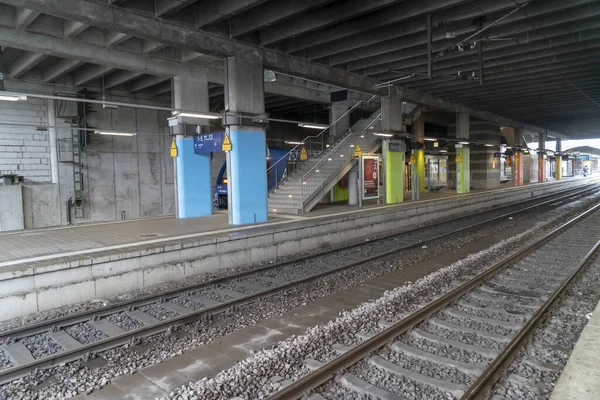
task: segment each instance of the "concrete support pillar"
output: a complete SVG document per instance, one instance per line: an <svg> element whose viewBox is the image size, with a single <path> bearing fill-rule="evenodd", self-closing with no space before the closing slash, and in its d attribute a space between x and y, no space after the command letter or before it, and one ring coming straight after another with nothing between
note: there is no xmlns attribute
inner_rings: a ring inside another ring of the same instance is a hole
<svg viewBox="0 0 600 400"><path fill-rule="evenodd" d="M462 144L458 143L456 146L456 187L457 193L470 193L470 150L467 144ZM468 114L462 113L456 114L456 137L458 141L462 140L468 140L470 135L470 119Z"/></svg>
<svg viewBox="0 0 600 400"><path fill-rule="evenodd" d="M194 153L194 143L193 138L198 126L208 126L208 120L185 117L179 117L177 126L173 127L177 149L177 157L175 157L175 180L176 212L177 218L185 218L212 215L212 189L210 162L210 154L198 155ZM175 109L189 111L205 112L209 111L209 100L208 83L207 79L192 80L179 77L173 77L173 105Z"/></svg>
<svg viewBox="0 0 600 400"><path fill-rule="evenodd" d="M545 144L546 146L545 139L545 134L540 133L538 136L538 182L545 182Z"/></svg>
<svg viewBox="0 0 600 400"><path fill-rule="evenodd" d="M359 205L359 197L358 199L359 193L359 165L355 164L351 169L348 174L348 204L355 206Z"/></svg>
<svg viewBox="0 0 600 400"><path fill-rule="evenodd" d="M264 127L259 125L252 125L249 119L241 119L236 115L264 115L264 88L262 59L257 53L248 55L226 58L225 103L228 116L226 117L227 131L232 144L232 150L228 153L227 162L230 179L229 186L229 222L235 225L262 222L267 221L268 217L266 159L266 140Z"/></svg>
<svg viewBox="0 0 600 400"><path fill-rule="evenodd" d="M420 186L419 191L424 192L426 183L425 174L425 156L424 143L425 131L424 124L425 122L423 116L421 116L412 124L413 146L412 153L415 157L414 171L419 177Z"/></svg>
<svg viewBox="0 0 600 400"><path fill-rule="evenodd" d="M401 98L400 98L395 95L395 89L390 94L390 95L382 97L381 109L382 111L382 127L384 132L406 132L403 122L404 106Z"/></svg>
<svg viewBox="0 0 600 400"><path fill-rule="evenodd" d="M472 186L474 189L489 190L500 188L501 164L501 159L493 156L499 151L500 145L500 132L496 126L491 125L480 129L471 131L471 138L476 141L483 144L470 145L470 171L472 175Z"/></svg>
<svg viewBox="0 0 600 400"><path fill-rule="evenodd" d="M48 122L49 128L48 127L49 139L50 158L51 174L51 183L59 183L59 171L58 166L57 143L56 120L55 104L55 100L49 99L47 101Z"/></svg>
<svg viewBox="0 0 600 400"><path fill-rule="evenodd" d="M561 156L562 148L562 142L560 138L557 138L556 141L556 180L561 180L562 176L562 154Z"/></svg>
<svg viewBox="0 0 600 400"><path fill-rule="evenodd" d="M335 142L340 137L350 128L350 115L343 115L348 112L350 106L348 101L342 101L340 102L331 103L330 114L330 124L333 124L330 129L329 136L329 143L331 144Z"/></svg>

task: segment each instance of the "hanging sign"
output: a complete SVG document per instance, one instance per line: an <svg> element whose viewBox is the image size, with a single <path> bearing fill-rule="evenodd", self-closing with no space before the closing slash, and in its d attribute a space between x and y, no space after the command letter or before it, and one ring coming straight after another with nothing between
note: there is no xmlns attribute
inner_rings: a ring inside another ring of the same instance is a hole
<svg viewBox="0 0 600 400"><path fill-rule="evenodd" d="M395 152L405 152L406 150L406 144L402 142L398 141L390 141L388 145L388 151Z"/></svg>
<svg viewBox="0 0 600 400"><path fill-rule="evenodd" d="M170 156L173 157L177 157L178 155L178 150L176 144L175 139L173 139L172 142L170 149Z"/></svg>
<svg viewBox="0 0 600 400"><path fill-rule="evenodd" d="M232 144L228 134L225 134L222 144L222 151L228 152L232 150Z"/></svg>
<svg viewBox="0 0 600 400"><path fill-rule="evenodd" d="M308 155L306 150L304 146L302 146L300 154L300 160L303 161L307 160L308 159Z"/></svg>
<svg viewBox="0 0 600 400"><path fill-rule="evenodd" d="M205 134L201 134L194 137L194 154L201 154L217 152L221 152L224 133L222 132L217 132L215 133Z"/></svg>
<svg viewBox="0 0 600 400"><path fill-rule="evenodd" d="M363 153L361 147L357 144L354 151L354 157L358 157L362 156Z"/></svg>
<svg viewBox="0 0 600 400"><path fill-rule="evenodd" d="M461 155L459 154L457 154L455 160L455 162L460 163L464 162L463 161L463 159Z"/></svg>

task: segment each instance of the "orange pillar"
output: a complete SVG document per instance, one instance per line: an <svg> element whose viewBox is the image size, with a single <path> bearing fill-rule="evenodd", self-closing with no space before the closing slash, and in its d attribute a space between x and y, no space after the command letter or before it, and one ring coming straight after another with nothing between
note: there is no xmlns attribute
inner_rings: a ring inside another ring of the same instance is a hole
<svg viewBox="0 0 600 400"><path fill-rule="evenodd" d="M538 154L538 182L540 183L545 182L545 163L544 154Z"/></svg>
<svg viewBox="0 0 600 400"><path fill-rule="evenodd" d="M513 170L514 186L519 186L523 185L523 165L522 156L521 152L517 151L514 152L513 161Z"/></svg>

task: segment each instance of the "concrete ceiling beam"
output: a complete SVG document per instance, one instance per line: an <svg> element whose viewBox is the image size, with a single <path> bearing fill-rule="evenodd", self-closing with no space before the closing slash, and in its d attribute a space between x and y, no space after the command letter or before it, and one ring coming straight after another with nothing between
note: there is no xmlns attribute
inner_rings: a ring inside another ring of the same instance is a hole
<svg viewBox="0 0 600 400"><path fill-rule="evenodd" d="M7 71L8 75L16 79L19 78L32 69L45 59L48 55L40 53L34 53L28 52L20 57L10 65L7 67Z"/></svg>
<svg viewBox="0 0 600 400"><path fill-rule="evenodd" d="M63 26L63 38L70 38L75 37L87 29L89 25L79 22L75 21L65 20Z"/></svg>
<svg viewBox="0 0 600 400"><path fill-rule="evenodd" d="M160 84L155 87L151 89L150 94L153 96L159 96L171 92L172 88L172 84L171 81Z"/></svg>
<svg viewBox="0 0 600 400"><path fill-rule="evenodd" d="M250 33L263 28L289 19L294 16L328 4L336 0L294 0L289 1L265 4L252 9L240 16L235 16L229 20L231 31L231 36L235 37Z"/></svg>
<svg viewBox="0 0 600 400"><path fill-rule="evenodd" d="M75 85L79 87L86 86L90 83L103 77L116 70L114 67L107 67L100 65L88 64L88 65L77 70L74 74L74 81Z"/></svg>
<svg viewBox="0 0 600 400"><path fill-rule="evenodd" d="M460 91L457 91L445 96L453 98L457 101L477 99L481 99L483 96L506 97L510 98L512 96L516 97L530 94L543 93L565 87L572 87L566 82L565 78L582 85L594 84L600 77L591 77L587 71L571 74L568 79L566 75L558 75L554 77L548 77L540 78L534 77L527 81L521 81L513 84L505 85L497 85L486 87L484 91L475 91L475 86L470 89L466 88ZM437 95L436 91L431 93Z"/></svg>
<svg viewBox="0 0 600 400"><path fill-rule="evenodd" d="M177 0L179 1L171 0L155 0L155 12L157 17L165 17L170 15L182 9L191 5L197 1L195 0Z"/></svg>
<svg viewBox="0 0 600 400"><path fill-rule="evenodd" d="M25 8L18 10L15 21L15 28L18 30L26 30L34 21L41 13L41 12Z"/></svg>
<svg viewBox="0 0 600 400"><path fill-rule="evenodd" d="M518 75L524 72L531 68L546 66L561 66L576 65L585 60L600 55L600 41L596 40L591 40L569 46L561 46L533 52L526 51L511 57L497 58L491 61L485 63L484 75L486 79L501 76L500 74L505 77ZM424 76L419 74L419 78L410 80L406 82L405 86L419 89L435 87L435 84ZM452 68L437 71L440 77L436 82L443 82L456 77L457 70ZM474 72L478 77L478 65L470 64L466 64L458 68L463 76L467 76Z"/></svg>
<svg viewBox="0 0 600 400"><path fill-rule="evenodd" d="M483 51L484 61L500 57L507 57L527 51L535 51L558 46L571 44L587 40L596 39L600 18L593 18L581 21L571 21L565 24L545 28L514 36L519 41L511 42L502 41L484 44ZM369 67L364 61L353 66L348 66L350 70L360 71L366 76L376 76L380 79L392 79L408 70L423 69L426 64L426 57L427 51L426 46L415 46L409 50L385 54L368 61ZM433 64L434 72L441 69L459 66L477 59L477 49L466 49L461 52L450 53L442 57L436 57ZM445 49L445 46L436 46L434 50L434 55ZM600 5L597 10L600 17ZM402 71L397 73L393 70Z"/></svg>
<svg viewBox="0 0 600 400"><path fill-rule="evenodd" d="M336 3L329 7L322 8L319 13L302 16L286 22L285 24L279 24L262 30L259 34L261 46L268 46L298 36L340 23L353 18L362 14L369 13L394 4L396 0L348 0Z"/></svg>
<svg viewBox="0 0 600 400"><path fill-rule="evenodd" d="M329 65L333 66L371 57L421 44L426 44L426 22L423 18L406 21L405 23L382 27L357 37L352 36L346 39L338 40L330 44L318 45L307 49L310 60L328 57ZM452 41L454 45L460 40L460 36L477 31L476 23L465 27L464 22L470 22L480 17L492 14L504 13L516 6L512 0L484 0L459 6L432 14L433 36L434 41L443 40L448 32L453 35ZM574 7L590 3L594 0L575 0L571 2L566 2L559 0L548 0L543 2L533 3L527 6L526 13L518 12L503 20L493 28L486 31L486 36L503 32L508 29L519 28L531 28L531 18L540 16ZM483 26L495 22L489 19Z"/></svg>
<svg viewBox="0 0 600 400"><path fill-rule="evenodd" d="M119 70L121 71L116 71L112 73L104 79L104 89L110 89L117 86L127 83L139 78L143 75L137 72L131 71L127 71Z"/></svg>
<svg viewBox="0 0 600 400"><path fill-rule="evenodd" d="M317 44L321 44L352 36L360 35L361 33L392 24L397 24L403 21L407 21L412 17L433 12L437 10L458 5L466 2L463 0L423 0L418 2L402 2L391 7L374 12L354 21L347 22L323 29L313 33L307 34L295 39L291 39L283 45L283 50L289 53L294 53L311 48ZM352 38L357 48L363 44L356 45L360 39ZM423 26L425 26L425 18L423 18Z"/></svg>
<svg viewBox="0 0 600 400"><path fill-rule="evenodd" d="M42 74L43 78L45 82L53 82L55 81L64 75L74 70L84 63L80 61L75 59L62 59L50 67L44 70Z"/></svg>
<svg viewBox="0 0 600 400"><path fill-rule="evenodd" d="M197 4L196 13L196 25L199 28L227 19L232 15L240 14L241 13L266 2L268 0L222 0L218 1L206 0L202 0Z"/></svg>
<svg viewBox="0 0 600 400"><path fill-rule="evenodd" d="M367 51L357 52L356 59L348 62L346 67L350 70L356 70L365 69L394 61L400 61L411 57L420 56L427 57L427 39L425 33L416 38L410 37L405 40L394 40L375 45ZM538 31L544 28L548 34L552 27L572 22L580 22L582 14L591 17L595 15L600 15L600 6L594 4L584 13L556 13L533 20L526 17L513 24L504 24L485 32L487 38L503 35L512 32L527 32L523 34L510 35L519 39L521 43L533 42L542 38ZM434 55L445 49L453 46L458 42L460 37L453 39L445 39L443 32L434 36ZM503 41L503 42L484 43L484 56L489 51L504 48L517 46L516 42ZM460 29L456 32L470 34L476 31L476 24L469 27ZM583 27L571 26L570 29L582 31L587 28L592 30L595 26L589 23ZM439 58L434 61L440 62ZM555 37L559 33L554 33Z"/></svg>
<svg viewBox="0 0 600 400"><path fill-rule="evenodd" d="M326 83L359 91L384 94L384 91L373 89L374 81L366 80L363 76L345 71L332 69L326 66L271 49L262 48L204 31L200 31L177 23L142 15L120 8L116 8L89 0L0 0L0 2L20 7L26 7L58 17L77 21L124 34L157 41L180 48L191 50L210 55L230 56L261 55L266 68L308 78ZM229 1L221 1L213 4L221 6ZM249 2L230 0L239 5ZM207 10L206 15L210 14Z"/></svg>
<svg viewBox="0 0 600 400"><path fill-rule="evenodd" d="M427 89L419 88L419 90L427 90L428 93L434 93L445 97L452 93L453 90L466 88L466 85L471 85L470 89L478 92L481 90L485 91L488 85L506 85L514 83L527 81L531 79L544 78L553 78L561 74L594 70L598 59L593 57L586 60L579 65L556 66L551 64L541 67L537 67L525 72L520 72L513 73L509 72L490 75L483 86L479 85L478 80L463 81L453 80L444 84L439 84L433 87Z"/></svg>
<svg viewBox="0 0 600 400"><path fill-rule="evenodd" d="M127 90L134 93L147 89L153 86L157 85L166 81L170 81L170 77L161 76L159 77L151 75L145 75L131 83L127 86Z"/></svg>

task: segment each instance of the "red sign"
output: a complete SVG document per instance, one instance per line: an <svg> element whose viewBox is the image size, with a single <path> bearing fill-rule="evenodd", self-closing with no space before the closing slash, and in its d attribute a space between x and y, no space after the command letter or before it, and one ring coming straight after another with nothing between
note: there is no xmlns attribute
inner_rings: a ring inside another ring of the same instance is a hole
<svg viewBox="0 0 600 400"><path fill-rule="evenodd" d="M377 194L378 190L377 160L373 158L363 158L364 182L364 194Z"/></svg>

